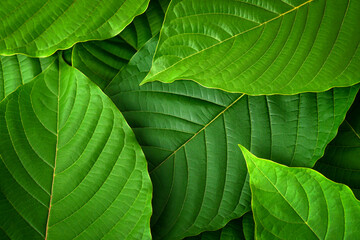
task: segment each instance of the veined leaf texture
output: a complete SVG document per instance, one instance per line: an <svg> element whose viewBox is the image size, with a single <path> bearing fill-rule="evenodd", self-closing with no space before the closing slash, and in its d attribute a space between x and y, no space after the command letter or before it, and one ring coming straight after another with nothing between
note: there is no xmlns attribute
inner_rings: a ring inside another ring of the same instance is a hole
<svg viewBox="0 0 360 240"><path fill-rule="evenodd" d="M102 41L93 41L75 44L72 54L72 64L86 75L93 81L103 89L106 87L119 71L123 67L124 67L135 53L152 37L159 33L167 7L170 1L168 0L152 0L149 5L147 11L143 14L135 18L132 23L125 28L120 34L113 38Z"/></svg>
<svg viewBox="0 0 360 240"><path fill-rule="evenodd" d="M354 239L358 238L360 231L359 227L360 221L360 202L355 197L350 188L345 185L336 183L329 180L314 170L306 168L291 168L263 159L257 158L245 148L240 146L245 157L250 177L250 185L252 193L252 209L254 214L256 239Z"/></svg>
<svg viewBox="0 0 360 240"><path fill-rule="evenodd" d="M0 184L1 188L0 205L1 219L0 217L1 234L13 239L119 239L150 239L149 223L152 210L151 205L152 188L147 169L146 161L133 133L118 110L99 88L78 71L70 67L61 60L57 60L31 82L22 86L0 103Z"/></svg>
<svg viewBox="0 0 360 240"><path fill-rule="evenodd" d="M57 0L31 0L33 1L14 0L10 1L2 1L0 12L0 54L5 55L13 55L19 53L37 57L48 56L54 53L56 50L69 48L77 42L110 38L118 34L133 20L134 16L138 15L145 11L150 0L104 0L98 1L76 0L59 1Z"/></svg>
<svg viewBox="0 0 360 240"><path fill-rule="evenodd" d="M15 90L20 86L33 80L34 77L38 75L43 71L57 58L52 56L47 58L32 58L21 55L16 55L14 56L0 56L0 102L7 96Z"/></svg>
<svg viewBox="0 0 360 240"><path fill-rule="evenodd" d="M328 90L333 87L350 86L360 81L360 74L358 70L360 63L360 30L357 26L360 21L360 2L352 0L266 0L262 1L252 0L202 0L198 1L186 0L173 0L169 6L151 71L142 83L153 81L171 82L183 79L195 81L206 87L222 89L231 92L239 92L256 95L267 94L292 94L304 92L316 92Z"/></svg>
<svg viewBox="0 0 360 240"><path fill-rule="evenodd" d="M286 165L312 167L323 154L325 147L334 137L357 93L359 87L338 88L322 93L308 93L290 96L263 96L253 97L242 94L235 94L204 88L197 84L189 81L179 81L172 84L153 83L139 86L140 82L146 75L151 66L152 54L155 50L157 38L153 38L132 59L128 65L120 71L105 91L118 107L134 131L149 163L150 174L154 187L152 226L154 239L179 239L197 234L205 230L215 230L223 226L230 220L241 216L250 209L250 203L247 173L245 163L237 146L238 141L260 156L270 158Z"/></svg>
<svg viewBox="0 0 360 240"><path fill-rule="evenodd" d="M355 239L359 234L359 204L349 188L330 180L346 184L359 198L359 136L360 40L360 2L355 0L171 0L98 0L94 1L76 0L4 0L0 8L0 239L110 239L163 239L167 240L190 239L250 240L256 239Z"/></svg>

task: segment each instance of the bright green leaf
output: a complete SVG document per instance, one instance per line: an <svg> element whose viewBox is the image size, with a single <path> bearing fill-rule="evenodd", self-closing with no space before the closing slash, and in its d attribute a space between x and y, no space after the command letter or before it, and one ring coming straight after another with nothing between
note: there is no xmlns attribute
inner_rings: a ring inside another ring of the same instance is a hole
<svg viewBox="0 0 360 240"><path fill-rule="evenodd" d="M152 188L145 159L133 133L118 110L99 88L78 71L60 60L52 64L31 82L20 87L0 104L0 189L0 208L1 216L0 221L1 237L5 235L12 239L87 239L150 239L151 198Z"/></svg>
<svg viewBox="0 0 360 240"><path fill-rule="evenodd" d="M359 46L360 40L360 1L342 0L264 0L260 1L250 0L204 0L200 1L184 0L173 0L169 6L151 71L143 82L160 81L168 83L183 79L195 81L206 87L222 89L231 92L240 92L254 95L279 93L284 94L291 94L312 91L320 92L338 86L350 86L360 81L360 50Z"/></svg>
<svg viewBox="0 0 360 240"><path fill-rule="evenodd" d="M69 48L77 42L81 42L92 40L111 38L120 32L132 21L135 16L144 12L150 0L112 0L108 1L104 0L97 1L77 0L60 1L54 0L34 0L30 1L18 0L12 0L10 1L2 1L0 12L0 54L7 55L11 55L21 53L33 56L49 56L59 49L65 49Z"/></svg>
<svg viewBox="0 0 360 240"><path fill-rule="evenodd" d="M360 200L360 123L360 94L358 94L357 98L348 113L344 122L339 128L339 132L335 139L330 143L326 149L324 157L319 160L315 165L315 169L334 181L343 183L351 187L355 194Z"/></svg>
<svg viewBox="0 0 360 240"><path fill-rule="evenodd" d="M21 55L16 55L14 56L0 56L0 102L7 96L19 87L19 86L29 82L36 76L46 69L50 64L54 61L55 57L41 58L32 58Z"/></svg>
<svg viewBox="0 0 360 240"><path fill-rule="evenodd" d="M306 168L291 168L263 159L258 158L251 153L244 147L240 146L246 160L247 165L250 177L250 184L252 195L252 208L256 225L256 239L263 239L357 239L360 234L360 203L354 196L350 189L345 185L336 183L329 180L314 170Z"/></svg>
<svg viewBox="0 0 360 240"><path fill-rule="evenodd" d="M152 56L155 50L157 39L152 39L133 57L128 66L122 69L105 91L122 112L132 128L147 157L154 187L152 230L155 239L178 239L199 234L204 231L212 231L223 227L229 220L241 217L249 208L249 191L247 181L247 170L237 145L239 141L260 156L271 158L291 166L312 166L323 154L325 147L335 136L337 131L356 95L358 87L338 88L322 93L310 93L291 96L269 96L251 97L244 95L227 93L222 91L204 88L192 81L179 81L172 84L152 83L139 87L139 83L146 75L150 68Z"/></svg>

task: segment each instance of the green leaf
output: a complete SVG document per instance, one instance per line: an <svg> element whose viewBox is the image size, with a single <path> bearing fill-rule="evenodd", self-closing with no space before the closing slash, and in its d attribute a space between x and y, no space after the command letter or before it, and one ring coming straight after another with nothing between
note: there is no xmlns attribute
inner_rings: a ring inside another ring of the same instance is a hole
<svg viewBox="0 0 360 240"><path fill-rule="evenodd" d="M360 95L358 94L357 98L349 111L343 124L340 126L338 134L334 140L330 143L326 149L324 157L322 158L316 163L315 168L317 170L332 180L343 183L351 187L355 195L360 200L360 158L359 160L360 152Z"/></svg>
<svg viewBox="0 0 360 240"><path fill-rule="evenodd" d="M159 33L167 7L170 1L168 0L155 0L150 2L149 6L145 13L135 18L132 23L125 28L118 36L104 41L92 41L76 44L73 49L72 58L73 66L81 71L94 82L103 89L107 86L123 66L125 66L138 49L142 47L149 39Z"/></svg>
<svg viewBox="0 0 360 240"><path fill-rule="evenodd" d="M360 1L342 0L285 0L281 1L267 0L260 1L230 0L206 0L201 1L183 0L173 0L169 6L151 71L142 83L154 81L160 81L168 83L183 79L195 81L206 87L222 89L231 92L239 92L256 95L280 93L281 94L293 94L303 92L318 92L339 86L351 86L360 81L360 50L359 46L360 38L360 31L358 25L360 21Z"/></svg>
<svg viewBox="0 0 360 240"><path fill-rule="evenodd" d="M256 225L256 239L356 239L360 234L360 203L354 196L350 189L345 185L336 183L329 180L314 170L305 168L291 168L263 159L258 158L251 153L244 147L239 145L245 157L250 176L250 184L252 195L252 208Z"/></svg>
<svg viewBox="0 0 360 240"><path fill-rule="evenodd" d="M85 42L83 41L111 38L120 32L132 21L135 16L144 12L150 0L115 0L107 1L103 0L97 1L78 0L64 1L48 0L16 1L3 1L0 12L0 54L9 55L20 53L38 57L52 55L57 49L65 49L69 48L77 42Z"/></svg>
<svg viewBox="0 0 360 240"><path fill-rule="evenodd" d="M29 82L36 76L46 69L55 59L55 57L41 58L32 58L21 55L17 55L13 56L0 56L0 102L7 96L19 87L19 86Z"/></svg>
<svg viewBox="0 0 360 240"><path fill-rule="evenodd" d="M219 230L211 232L205 232L197 236L193 237L186 238L185 240L245 240L242 230L241 219L235 219L227 224L225 227Z"/></svg>
<svg viewBox="0 0 360 240"><path fill-rule="evenodd" d="M255 229L255 225L252 212L247 212L242 218L242 223L243 233L245 237L246 240L253 240L255 239L254 235Z"/></svg>
<svg viewBox="0 0 360 240"><path fill-rule="evenodd" d="M133 57L129 64L120 71L105 91L121 111L135 133L148 161L154 187L152 227L152 232L155 239L181 239L188 236L193 236L205 231L212 231L221 228L232 219L239 218L250 209L249 189L245 163L237 146L238 142L250 148L260 156L267 157L292 166L312 166L323 154L325 147L334 137L358 91L358 87L338 88L322 93L310 93L291 96L267 96L251 97L244 95L227 93L222 91L204 88L192 81L178 81L172 84L152 83L139 87L139 82L145 77L151 66L151 61L158 39L152 39Z"/></svg>
<svg viewBox="0 0 360 240"><path fill-rule="evenodd" d="M52 64L31 82L20 87L0 104L0 210L1 214L0 223L1 234L13 239L127 239L150 239L151 198L152 188L145 159L133 133L119 111L97 86L78 71L61 60Z"/></svg>

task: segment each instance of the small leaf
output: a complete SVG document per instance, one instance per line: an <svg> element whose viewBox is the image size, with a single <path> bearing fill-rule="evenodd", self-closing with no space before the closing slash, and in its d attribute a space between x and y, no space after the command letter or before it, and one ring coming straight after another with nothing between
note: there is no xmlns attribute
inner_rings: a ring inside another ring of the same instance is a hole
<svg viewBox="0 0 360 240"><path fill-rule="evenodd" d="M204 0L200 1L184 0L173 0L168 9L151 71L141 84L153 81L160 81L168 83L183 79L195 81L206 87L221 89L231 92L240 92L253 95L274 94L292 94L304 92L320 92L335 87L354 85L360 81L360 73L359 69L360 61L360 29L357 25L360 21L360 1L342 0L268 0L256 1L234 0Z"/></svg>
<svg viewBox="0 0 360 240"><path fill-rule="evenodd" d="M323 157L315 164L315 169L334 181L343 183L351 187L355 195L360 200L360 122L360 94L358 94L354 103L349 111L343 124L340 126L339 131L335 139L327 146L324 157Z"/></svg>
<svg viewBox="0 0 360 240"><path fill-rule="evenodd" d="M263 239L357 239L360 234L360 203L354 196L350 189L345 185L336 183L329 180L314 170L306 168L291 168L263 159L257 158L241 145L239 145L245 157L250 177L250 185L252 193L252 208L256 225L256 239Z"/></svg>
<svg viewBox="0 0 360 240"><path fill-rule="evenodd" d="M109 1L103 0L98 1L76 0L64 1L50 0L46 1L42 0L33 0L31 1L2 1L0 13L0 54L7 55L11 55L21 53L33 56L40 57L52 55L56 50L69 48L77 42L92 40L111 38L120 32L132 21L135 16L144 12L150 0L113 0Z"/></svg>
<svg viewBox="0 0 360 240"><path fill-rule="evenodd" d="M151 196L152 188L145 159L133 133L118 110L99 88L77 70L70 67L61 59L54 62L31 82L20 87L0 103L0 211L2 216L0 220L0 229L11 239L107 239L150 239Z"/></svg>

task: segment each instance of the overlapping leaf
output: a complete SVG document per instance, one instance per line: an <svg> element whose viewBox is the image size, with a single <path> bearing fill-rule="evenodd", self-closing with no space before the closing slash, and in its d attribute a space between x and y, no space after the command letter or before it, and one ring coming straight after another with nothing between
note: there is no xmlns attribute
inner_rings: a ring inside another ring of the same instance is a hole
<svg viewBox="0 0 360 240"><path fill-rule="evenodd" d="M251 154L248 150L241 146L242 151L246 160L250 176L250 183L252 194L252 208L256 225L256 239L263 239L356 239L360 234L360 202L356 199L351 191L346 185L334 183L312 169L302 168L291 168L263 159L258 158Z"/></svg>
<svg viewBox="0 0 360 240"><path fill-rule="evenodd" d="M360 29L357 25L360 21L360 2L349 0L284 0L280 1L268 0L259 1L251 0L204 0L200 1L184 0L173 0L169 6L151 71L143 83L157 80L169 83L175 80L188 79L193 80L207 87L222 89L231 92L241 92L249 94L272 94L276 93L289 94L304 92L324 91L337 86L350 86L360 81L360 51L359 47L360 39Z"/></svg>
<svg viewBox="0 0 360 240"><path fill-rule="evenodd" d="M61 1L53 0L34 0L30 1L16 0L11 1L2 1L0 12L0 54L11 55L18 53L22 53L33 56L49 56L59 49L65 49L70 47L76 43L90 40L111 38L116 35L128 25L132 21L135 16L144 12L150 0L113 0L109 1L105 0L96 1L78 0Z"/></svg>
<svg viewBox="0 0 360 240"><path fill-rule="evenodd" d="M351 187L357 197L360 198L360 95L358 95L347 116L344 122L339 128L339 132L335 139L330 143L326 149L324 157L319 160L315 166L315 169L334 181L343 183Z"/></svg>
<svg viewBox="0 0 360 240"><path fill-rule="evenodd" d="M31 82L22 86L0 103L0 210L1 214L0 223L0 237L14 239L146 239L150 238L151 195L152 189L145 159L133 133L118 110L99 88L83 75L60 60L53 63Z"/></svg>
<svg viewBox="0 0 360 240"><path fill-rule="evenodd" d="M152 38L133 58L105 90L121 111L133 129L144 151L150 166L150 171L154 187L152 230L155 239L181 239L187 236L196 235L206 230L215 230L224 226L229 220L240 217L249 210L249 191L247 183L247 171L241 154L236 144L240 142L260 156L271 158L291 166L313 166L316 160L321 157L326 146L336 134L337 129L345 117L346 112L355 98L358 87L338 88L322 93L310 93L291 96L272 96L252 97L204 88L197 84L189 81L179 81L172 84L152 83L139 87L139 83L146 75L151 65L151 60L157 41Z"/></svg>
<svg viewBox="0 0 360 240"><path fill-rule="evenodd" d="M73 48L72 57L72 64L81 71L93 81L102 88L105 88L123 66L127 64L131 57L135 54L136 50L140 49L148 40L157 34L160 30L169 0L155 0L150 2L149 6L145 13L135 18L134 21L117 36L108 40L100 41L92 41L78 44Z"/></svg>
<svg viewBox="0 0 360 240"><path fill-rule="evenodd" d="M17 55L13 56L0 56L0 102L8 95L18 88L19 86L29 82L36 76L44 70L54 61L55 57L41 58L32 58L21 55Z"/></svg>

